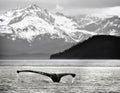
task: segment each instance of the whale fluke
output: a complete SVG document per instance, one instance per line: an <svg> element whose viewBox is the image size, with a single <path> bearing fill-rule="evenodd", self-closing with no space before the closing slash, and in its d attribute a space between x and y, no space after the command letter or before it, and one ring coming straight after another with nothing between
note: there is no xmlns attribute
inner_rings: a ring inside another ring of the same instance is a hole
<svg viewBox="0 0 120 93"><path fill-rule="evenodd" d="M28 70L17 70L18 75L20 72L28 72L40 74L48 77L52 79L53 82L60 82L60 81L63 76L70 75L74 78L76 75L77 74L71 73L62 73L58 74L54 73L47 73L38 71Z"/></svg>

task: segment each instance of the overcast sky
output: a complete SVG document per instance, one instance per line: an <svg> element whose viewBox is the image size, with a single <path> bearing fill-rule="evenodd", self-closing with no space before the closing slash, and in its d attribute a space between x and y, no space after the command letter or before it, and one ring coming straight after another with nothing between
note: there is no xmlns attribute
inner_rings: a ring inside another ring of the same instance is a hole
<svg viewBox="0 0 120 93"><path fill-rule="evenodd" d="M94 12L98 12L98 10L106 8L120 6L120 0L0 0L0 11L11 10L9 9L19 8L26 7L31 4L35 4L39 6L40 7L44 8L50 11L54 11L58 10L57 11L65 13L69 15L78 14L83 12L84 13Z"/></svg>

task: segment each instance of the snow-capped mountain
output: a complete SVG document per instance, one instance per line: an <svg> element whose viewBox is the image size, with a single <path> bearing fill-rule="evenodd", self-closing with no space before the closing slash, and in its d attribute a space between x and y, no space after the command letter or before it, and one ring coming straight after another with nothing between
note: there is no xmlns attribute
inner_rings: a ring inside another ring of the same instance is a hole
<svg viewBox="0 0 120 93"><path fill-rule="evenodd" d="M98 34L117 35L119 35L120 22L119 18L120 20L119 16L113 14L113 15L102 14L84 15L76 17L68 17L63 15L65 14L58 13L52 14L54 13L49 12L45 9L40 8L36 5L31 5L26 8L13 10L12 10L0 15L0 34L1 36L5 36L8 38L13 39L11 40L22 39L27 40L29 43L35 39L36 38L42 39L41 38L42 36L47 35L51 38L54 39L63 39L67 42L79 42L84 40L91 36Z"/></svg>
<svg viewBox="0 0 120 93"><path fill-rule="evenodd" d="M116 15L108 15L102 16L104 15L97 15L99 16L95 15L92 15L88 16L90 15L85 15L85 16L81 18L82 17L77 17L74 19L79 25L79 29L82 30L86 30L92 32L94 32L100 35L102 34L103 35L111 35L120 36L120 31L119 33L120 27L120 17Z"/></svg>
<svg viewBox="0 0 120 93"><path fill-rule="evenodd" d="M53 13L49 12L45 9L40 8L36 5L31 5L25 8L11 10L4 13L0 15L0 43L2 43L0 47L0 55L12 54L16 55L17 54L44 54L52 54L63 51L64 50L69 48L75 44L79 42L81 42L95 35L111 35L120 36L120 31L119 33L120 27L120 18L119 14L114 12L114 13L110 15L111 14L107 12L102 14L98 14L82 15L73 17L67 16L61 13ZM118 8L117 6L117 10L120 10L119 6ZM31 47L28 46L31 45ZM112 10L114 9L109 9Z"/></svg>
<svg viewBox="0 0 120 93"><path fill-rule="evenodd" d="M13 40L20 39L24 39L28 41L29 43L35 39L36 38L42 39L41 38L42 36L47 35L51 38L53 39L57 38L59 39L63 39L67 42L78 42L82 40L83 40L84 37L94 35L97 33L82 30L76 29L78 28L78 24L74 21L73 20L73 19L60 14L61 13L58 13L54 14L49 12L45 9L42 9L35 5L31 5L28 7L23 9L13 10L7 12L1 15L0 16L0 35L2 36L6 36L7 38L11 38Z"/></svg>

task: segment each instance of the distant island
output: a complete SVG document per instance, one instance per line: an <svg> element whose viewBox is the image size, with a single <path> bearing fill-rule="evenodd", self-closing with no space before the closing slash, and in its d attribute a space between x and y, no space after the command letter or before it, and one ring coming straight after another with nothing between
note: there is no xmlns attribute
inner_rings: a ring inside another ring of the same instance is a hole
<svg viewBox="0 0 120 93"><path fill-rule="evenodd" d="M68 49L63 52L51 55L50 59L120 59L120 37L112 36L100 35L96 35L98 36L92 36L94 37L90 38L87 40L74 46L69 49Z"/></svg>

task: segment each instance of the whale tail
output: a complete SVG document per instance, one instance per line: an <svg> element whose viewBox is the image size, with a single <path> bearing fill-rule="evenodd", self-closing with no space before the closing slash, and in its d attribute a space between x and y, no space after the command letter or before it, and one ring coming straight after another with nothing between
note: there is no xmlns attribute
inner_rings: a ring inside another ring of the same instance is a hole
<svg viewBox="0 0 120 93"><path fill-rule="evenodd" d="M40 74L46 76L47 76L52 79L53 82L60 82L60 81L63 76L70 75L74 78L76 75L77 74L71 73L63 73L59 74L51 73L47 73L38 71L28 70L17 70L18 75L20 72L28 72Z"/></svg>

